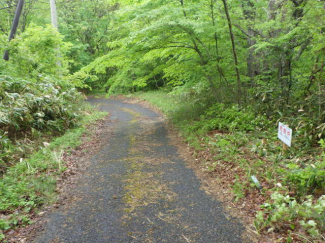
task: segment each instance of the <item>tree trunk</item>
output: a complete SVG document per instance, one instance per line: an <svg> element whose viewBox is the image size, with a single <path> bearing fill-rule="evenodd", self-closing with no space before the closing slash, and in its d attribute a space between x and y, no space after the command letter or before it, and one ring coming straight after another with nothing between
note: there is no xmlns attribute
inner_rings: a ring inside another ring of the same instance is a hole
<svg viewBox="0 0 325 243"><path fill-rule="evenodd" d="M18 26L20 17L21 15L24 4L24 0L19 0L19 2L17 6L15 15L12 26L11 32L9 37L9 41L13 39L14 39ZM9 60L9 53L7 49L4 54L4 55L3 59L7 61Z"/></svg>
<svg viewBox="0 0 325 243"><path fill-rule="evenodd" d="M58 29L57 14L56 5L55 0L50 0L51 14L51 20L52 26L56 29Z"/></svg>
<svg viewBox="0 0 325 243"><path fill-rule="evenodd" d="M235 69L237 78L237 100L238 104L241 104L241 98L242 94L241 87L241 80L239 71L238 66L238 61L236 49L235 42L235 38L233 33L231 19L229 13L227 4L226 0L222 0L223 4L224 4L224 8L228 23L229 30L231 42L232 44L232 48L235 65Z"/></svg>
<svg viewBox="0 0 325 243"><path fill-rule="evenodd" d="M255 8L254 3L250 0L246 1L248 2L243 2L242 4L244 16L245 18L249 23L247 31L247 43L248 47L247 68L247 74L249 78L250 76L250 85L253 86L255 76L259 74L260 70L255 52L255 48L252 47L256 44L255 36L256 38L256 33L252 27L255 20Z"/></svg>

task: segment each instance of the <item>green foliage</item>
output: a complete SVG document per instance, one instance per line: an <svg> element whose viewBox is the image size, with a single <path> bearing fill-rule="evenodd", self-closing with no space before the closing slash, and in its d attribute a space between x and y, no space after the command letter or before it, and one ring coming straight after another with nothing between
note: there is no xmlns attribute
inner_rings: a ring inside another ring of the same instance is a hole
<svg viewBox="0 0 325 243"><path fill-rule="evenodd" d="M235 200L233 201L237 202L240 199L244 197L245 197L245 191L244 193L246 185L243 184L242 181L238 180L238 176L237 176L235 181L232 187L233 188L233 192L235 195Z"/></svg>
<svg viewBox="0 0 325 243"><path fill-rule="evenodd" d="M308 193L312 193L316 190L325 188L325 159L317 161L315 164L309 164L302 168L295 164L290 164L287 166L291 169L287 176L286 175L286 180L289 186L297 191L301 194L303 195Z"/></svg>
<svg viewBox="0 0 325 243"><path fill-rule="evenodd" d="M95 0L97 1L89 0L83 1L81 5L80 0L72 0L68 1L62 0L56 0L57 5L58 15L60 16L59 23L59 32L63 35L65 40L73 44L68 54L69 58L73 60L69 69L72 73L81 70L79 69L88 64L97 57L104 54L109 50L107 44L110 36L109 31L114 22L113 13L119 8L119 4L109 0Z"/></svg>
<svg viewBox="0 0 325 243"><path fill-rule="evenodd" d="M179 87L186 94L198 87L205 87L213 101L217 101L231 106L238 100L237 89L237 78L234 72L234 64L228 27L220 1L191 1L180 1L141 1L132 4L128 1L122 1L114 13L115 24L109 33L107 53L100 56L81 71L98 78L94 80L85 75L85 81L90 83L92 87L103 90L103 86L112 94L157 89L161 87ZM325 98L323 74L324 70L324 35L321 27L323 22L319 20L324 12L323 5L318 1L288 1L282 4L275 2L253 0L246 3L228 0L236 43L237 54L239 61L239 69L243 92L240 109L246 108L258 116L265 116L274 122L282 120L295 129L295 138L299 145L307 148L313 146L319 138L324 137L325 127L324 122ZM231 121L233 127L242 126L236 121ZM237 113L236 108L228 112ZM214 123L206 127L213 129ZM205 98L203 91L200 95ZM251 126L245 130L252 130Z"/></svg>
<svg viewBox="0 0 325 243"><path fill-rule="evenodd" d="M66 55L71 45L63 41L63 36L50 26L44 27L34 25L30 25L21 35L19 35L9 43L8 47L10 55L10 61L8 62L1 61L4 66L0 73L16 77L28 79L35 81L44 81L46 78L51 77L51 79L57 78L58 82L62 84L63 76L67 74L69 61L67 60Z"/></svg>
<svg viewBox="0 0 325 243"><path fill-rule="evenodd" d="M324 12L323 3L317 0L276 2L251 0L244 2L233 0L227 0L239 63L236 67L239 71L241 83L237 85L237 78L234 72L235 67L228 26L221 1L199 1L195 0L181 1L135 1L85 0L81 6L78 0L57 1L60 20L60 31L64 36L64 40L71 42L72 46L62 41L62 37L49 27L43 28L30 24L30 17L22 23L29 28L9 45L13 55L17 55L9 66L0 61L0 69L9 71L10 75L31 76L38 80L54 73L66 73L68 69L74 74L68 78L58 78L59 81L70 82L79 87L105 91L112 94L151 90L163 87L180 87L181 92L188 93L202 86L214 100L232 106L239 98L236 92L240 87L243 91L240 101L242 107L248 107L257 115L264 115L273 121L282 120L295 129L295 140L301 147L308 148L315 145L317 140L324 137L325 125L324 59ZM37 9L38 3L29 3L31 13ZM0 48L5 49L6 37L1 37ZM63 69L57 69L56 62L62 62ZM44 25L44 20L36 19L37 24ZM14 14L8 10L5 19ZM25 17L30 14L26 10ZM67 62L71 64L68 68Z"/></svg>
<svg viewBox="0 0 325 243"><path fill-rule="evenodd" d="M191 14L185 19L183 15L183 9L180 3L158 1L154 2L150 1L142 1L137 4L131 4L122 2L120 10L116 12L116 19L115 26L119 27L109 32L110 38L108 45L110 49L108 53L98 58L85 69L86 72L94 72L97 74L108 74L106 86L111 87L110 93L136 91L148 88L153 89L166 84L174 86L190 83L194 85L198 83L209 83L209 77L217 75L215 67L216 61L210 58L215 52L213 34L214 30L209 24L205 8L209 6L205 3L197 1L190 1L186 8ZM220 48L229 56L229 49L225 48ZM204 16L201 21L197 21L196 16ZM228 58L224 64L225 68L229 62ZM223 20L221 29L225 24ZM195 13L193 17L191 13ZM223 47L227 47L226 43Z"/></svg>
<svg viewBox="0 0 325 243"><path fill-rule="evenodd" d="M15 151L13 144L21 137L28 136L32 139L37 132L50 132L56 134L61 134L67 129L76 125L80 117L80 113L81 109L78 103L81 102L81 95L73 88L61 87L50 82L46 81L37 84L33 82L7 77L9 76L0 76L0 98L1 102L0 109L0 127L1 131L0 140L0 156L1 172L5 169L11 160L11 156Z"/></svg>
<svg viewBox="0 0 325 243"><path fill-rule="evenodd" d="M287 195L283 195L277 192L272 194L270 203L266 203L262 206L264 210L257 213L256 219L254 223L257 230L261 231L266 229L270 232L277 229L286 227L290 231L296 230L301 227L301 231L305 231L311 240L322 240L322 234L324 233L325 219L325 196L321 196L318 200L314 200L312 196L308 196L300 202L293 198Z"/></svg>
<svg viewBox="0 0 325 243"><path fill-rule="evenodd" d="M305 165L304 164L300 165L300 166L294 163L288 164L289 171L286 175L285 179L290 187L296 190L299 195L311 194L316 190L324 190L325 186L325 151L323 154L319 156L318 160L314 163ZM319 141L321 148L325 149L324 139Z"/></svg>
<svg viewBox="0 0 325 243"><path fill-rule="evenodd" d="M200 117L205 111L213 102L215 100L210 91L206 89L206 87L201 85L197 85L191 89L179 87L180 88L174 88L172 93L170 89L149 92L137 93L134 95L148 101L152 103L161 109L171 119L176 122L180 122L189 121L185 123L187 123ZM168 100L168 102L165 101Z"/></svg>
<svg viewBox="0 0 325 243"><path fill-rule="evenodd" d="M0 127L6 131L17 132L32 128L40 130L53 130L59 132L61 132L70 127L78 120L78 108L76 107L76 103L81 101L81 96L74 88L63 88L50 82L36 83L38 84L23 80L8 78L10 77L0 77L0 98L2 102L1 107L1 114Z"/></svg>
<svg viewBox="0 0 325 243"><path fill-rule="evenodd" d="M44 4L44 2L37 0L33 1L25 1L24 6L22 10L22 17L20 18L20 22L18 26L18 33L23 32L32 22L41 25L51 24L50 8L50 4ZM5 33L7 40L11 29L15 13L17 1L11 0L7 1L1 1L0 16L0 27L1 33Z"/></svg>
<svg viewBox="0 0 325 243"><path fill-rule="evenodd" d="M12 158L12 155L14 151L14 147L11 141L6 135L5 132L0 130L1 134L0 132L0 171L3 171L7 166L8 160L9 162Z"/></svg>
<svg viewBox="0 0 325 243"><path fill-rule="evenodd" d="M168 115L169 115L175 112L179 107L179 99L178 99L172 95L171 95L164 91L160 90L161 91L141 92L134 94L136 97L140 97L140 98L149 102L160 109L163 112ZM165 101L167 100L168 102Z"/></svg>
<svg viewBox="0 0 325 243"><path fill-rule="evenodd" d="M215 104L205 111L204 115L201 116L199 121L195 121L192 125L188 126L191 132L200 131L201 133L205 133L209 131L217 130L232 131L259 131L269 126L270 122L262 116L257 116L248 109L241 109L237 106L227 107L223 104Z"/></svg>

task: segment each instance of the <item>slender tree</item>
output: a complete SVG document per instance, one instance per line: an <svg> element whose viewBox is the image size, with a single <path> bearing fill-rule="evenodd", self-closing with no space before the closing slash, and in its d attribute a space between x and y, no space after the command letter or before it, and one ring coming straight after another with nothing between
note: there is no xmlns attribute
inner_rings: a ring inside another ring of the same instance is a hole
<svg viewBox="0 0 325 243"><path fill-rule="evenodd" d="M50 0L51 14L51 21L53 28L56 28L54 29L58 30L57 13L56 5L55 0ZM58 66L61 66L61 62L59 60L57 63ZM60 58L59 49L57 49L58 53L58 57Z"/></svg>
<svg viewBox="0 0 325 243"><path fill-rule="evenodd" d="M24 0L19 0L19 2L17 6L15 15L12 26L11 32L9 36L9 40L10 42L13 38L14 39L18 26L20 17L21 15L24 4ZM9 52L7 49L4 54L4 55L3 59L7 61L9 60Z"/></svg>
<svg viewBox="0 0 325 243"><path fill-rule="evenodd" d="M235 38L233 33L231 19L229 13L227 4L226 0L222 0L224 7L225 13L227 18L229 29L230 37L232 45L233 55L234 56L235 68L237 79L237 101L239 105L241 102L241 98L242 94L241 89L241 80L238 65L238 60L235 43Z"/></svg>

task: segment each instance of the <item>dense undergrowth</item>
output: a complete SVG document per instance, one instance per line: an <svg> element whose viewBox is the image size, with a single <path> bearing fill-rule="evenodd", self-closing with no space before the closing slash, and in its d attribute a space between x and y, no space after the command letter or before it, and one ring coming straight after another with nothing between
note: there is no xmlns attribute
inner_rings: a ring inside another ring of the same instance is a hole
<svg viewBox="0 0 325 243"><path fill-rule="evenodd" d="M256 184L252 181L251 176L256 176L262 188L258 193L265 196L264 202L260 207L253 224L257 233L271 233L276 232L285 236L285 241L289 242L295 239L311 241L315 242L324 240L325 212L325 198L324 194L325 182L325 153L320 151L325 149L324 140L320 140L318 148L311 148L307 150L299 150L305 143L297 131L294 132L293 145L289 150L283 152L282 145L277 138L277 119L271 120L265 116L257 115L248 107L244 109L234 105L210 104L201 100L200 102L193 97L158 91L158 92L137 93L136 96L149 101L166 113L183 135L187 141L197 152L197 159L206 165L206 172L214 172L221 168L225 169L228 164L235 169L228 172L233 174L234 181L230 182L230 188L234 195L234 201L241 201L251 192L257 192ZM206 158L199 157L199 151L210 151L210 155Z"/></svg>
<svg viewBox="0 0 325 243"><path fill-rule="evenodd" d="M22 158L35 146L35 141L40 141L39 137L52 137L50 136L61 134L69 128L74 127L80 118L81 109L80 104L82 97L75 89L71 87L67 88L59 86L52 82L46 81L34 83L34 82L13 78L6 76L0 76L0 98L1 102L0 107L0 173L4 173L7 168L14 164L17 159Z"/></svg>

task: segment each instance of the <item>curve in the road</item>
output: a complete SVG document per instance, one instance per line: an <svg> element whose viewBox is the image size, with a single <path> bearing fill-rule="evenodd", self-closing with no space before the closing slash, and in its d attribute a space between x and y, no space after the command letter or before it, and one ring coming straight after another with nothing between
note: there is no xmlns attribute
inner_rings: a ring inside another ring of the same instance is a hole
<svg viewBox="0 0 325 243"><path fill-rule="evenodd" d="M87 100L93 105L99 105L99 109L110 112L110 122L106 124L113 132L100 152L92 158L92 164L87 171L80 179L77 187L73 193L77 199L68 205L62 206L48 216L48 222L41 233L32 242L92 242L149 242L167 242L171 243L184 242L200 242L205 243L220 242L229 242L238 243L242 241L240 236L244 227L234 220L225 217L221 204L206 194L200 187L200 183L191 169L187 167L186 162L178 155L177 148L171 144L168 135L163 119L156 113L137 104L129 104L119 100L93 99Z"/></svg>

